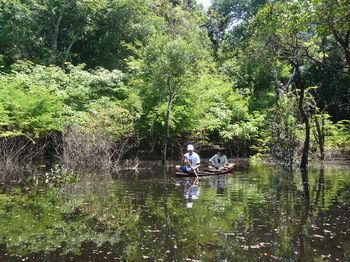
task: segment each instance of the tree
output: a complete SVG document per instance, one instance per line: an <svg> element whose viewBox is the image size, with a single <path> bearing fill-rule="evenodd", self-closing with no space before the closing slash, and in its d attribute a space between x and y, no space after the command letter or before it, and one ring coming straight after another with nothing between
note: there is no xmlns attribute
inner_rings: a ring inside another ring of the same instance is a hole
<svg viewBox="0 0 350 262"><path fill-rule="evenodd" d="M305 129L305 134L300 166L303 169L307 168L310 143L310 132L311 128L310 121L310 116L311 110L306 101L306 92L307 86L306 75L308 68L313 60L310 58L318 55L318 48L317 43L314 38L314 34L309 31L309 20L306 3L302 2L282 2L268 5L258 13L255 19L255 36L265 43L266 51L275 58L281 60L288 62L293 70L291 79L294 84L295 90L298 96L298 105L300 117Z"/></svg>
<svg viewBox="0 0 350 262"><path fill-rule="evenodd" d="M103 6L97 10L93 16L93 27L81 41L77 42L76 47L74 50L77 54L73 59L74 62L85 63L90 67L101 66L111 70L116 68L122 70L127 68L127 60L129 56L135 55L136 51L129 47L133 45L140 48L146 45L148 38L159 30L161 24L161 20L157 13L159 8L157 1L153 0L115 0L111 1L102 1Z"/></svg>
<svg viewBox="0 0 350 262"><path fill-rule="evenodd" d="M43 6L42 10L38 14L41 19L38 20L38 23L51 26L41 28L43 29L42 34L46 36L47 46L49 55L48 59L48 63L55 64L63 66L64 64L71 56L72 49L76 42L85 38L87 34L95 28L94 19L95 14L99 9L104 7L104 2L96 1L76 0L71 1L63 0L57 0L51 1L41 0L37 2Z"/></svg>
<svg viewBox="0 0 350 262"><path fill-rule="evenodd" d="M350 2L346 0L331 1L323 0L308 0L309 4L312 9L312 18L316 26L315 27L317 33L323 37L332 36L338 44L343 54L344 60L344 64L347 68L348 71L350 67Z"/></svg>
<svg viewBox="0 0 350 262"><path fill-rule="evenodd" d="M270 152L273 157L282 165L291 169L293 168L297 147L299 146L299 142L297 134L298 129L300 129L300 125L297 118L298 114L298 101L297 96L292 93L287 93L282 95L278 101L278 104L272 110L271 115L269 120L270 124L270 128L271 140L269 141L270 145Z"/></svg>
<svg viewBox="0 0 350 262"><path fill-rule="evenodd" d="M111 69L121 68L125 63L124 59L133 54L132 50L128 48L127 44L134 43L145 43L147 37L154 32L158 22L157 17L152 8L156 9L154 0L145 1L123 0L104 1L96 0L52 0L10 1L0 0L0 26L1 30L0 45L0 54L4 55L4 59L7 65L17 61L27 59L43 64L54 64L63 67L65 62L84 63L90 67L101 66Z"/></svg>
<svg viewBox="0 0 350 262"><path fill-rule="evenodd" d="M187 88L190 88L196 78L196 74L198 74L198 65L200 61L202 53L198 46L183 38L172 39L171 37L162 35L156 35L151 40L145 49L143 63L144 76L152 93L151 96L157 96L159 100L157 102L159 107L163 104L165 98L166 104L165 111L164 136L162 162L166 161L171 116L174 104L180 93Z"/></svg>
<svg viewBox="0 0 350 262"><path fill-rule="evenodd" d="M233 42L237 43L241 40L247 32L248 22L257 12L261 8L269 1L263 0L214 0L211 6L208 11L209 18L207 23L208 31L214 46L214 51L218 52L219 48L222 47L222 42L229 40L232 44Z"/></svg>
<svg viewBox="0 0 350 262"><path fill-rule="evenodd" d="M34 6L40 10L41 6L37 6L32 2L27 5L27 4L22 1L12 1L0 0L0 36L0 53L3 57L4 63L5 65L13 63L15 60L31 56L35 56L37 57L42 56L43 41L40 39L40 35L36 29L35 31L37 12L32 9L34 8L28 8L28 5L33 7Z"/></svg>
<svg viewBox="0 0 350 262"><path fill-rule="evenodd" d="M164 137L162 159L163 163L166 161L168 142L171 125L174 106L181 101L181 94L184 93L188 94L187 89L192 89L195 81L199 78L203 64L204 58L208 56L207 45L208 41L204 30L200 28L198 22L201 18L188 12L179 6L175 7L164 6L161 13L164 18L163 31L152 36L141 53L139 60L134 61L134 65L138 64L141 74L141 76L144 81L141 85L141 89L144 99L145 118L148 118L152 114L161 112L164 116L161 120L163 129L162 132Z"/></svg>

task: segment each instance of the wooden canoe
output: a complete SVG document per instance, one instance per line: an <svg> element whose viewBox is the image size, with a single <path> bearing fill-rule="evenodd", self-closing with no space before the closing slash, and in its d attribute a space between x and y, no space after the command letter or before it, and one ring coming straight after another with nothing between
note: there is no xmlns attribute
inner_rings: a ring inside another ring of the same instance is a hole
<svg viewBox="0 0 350 262"><path fill-rule="evenodd" d="M225 169L218 170L214 170L210 169L207 167L199 170L198 172L198 176L204 176L217 175L229 173L234 169L235 165L234 163L230 163ZM190 173L176 172L176 175L180 177L195 177L197 176L193 173Z"/></svg>

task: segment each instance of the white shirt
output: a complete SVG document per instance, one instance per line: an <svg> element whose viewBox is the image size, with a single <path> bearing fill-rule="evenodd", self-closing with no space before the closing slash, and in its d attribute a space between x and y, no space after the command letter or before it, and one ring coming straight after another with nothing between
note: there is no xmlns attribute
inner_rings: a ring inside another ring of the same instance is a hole
<svg viewBox="0 0 350 262"><path fill-rule="evenodd" d="M209 159L209 163L210 162L214 163L215 166L223 167L224 165L228 163L228 159L227 159L226 155L218 156L220 155L216 154L214 156Z"/></svg>
<svg viewBox="0 0 350 262"><path fill-rule="evenodd" d="M191 167L194 168L198 165L200 164L200 158L198 154L194 152L191 155L188 153L185 154L184 157L185 158L191 163ZM189 167L187 167L187 170L189 171L192 169Z"/></svg>

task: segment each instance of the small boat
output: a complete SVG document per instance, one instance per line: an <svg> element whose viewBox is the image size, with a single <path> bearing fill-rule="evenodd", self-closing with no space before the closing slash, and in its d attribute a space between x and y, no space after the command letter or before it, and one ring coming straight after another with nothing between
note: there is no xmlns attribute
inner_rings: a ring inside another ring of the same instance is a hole
<svg viewBox="0 0 350 262"><path fill-rule="evenodd" d="M229 163L228 166L223 169L217 169L206 167L202 169L200 167L200 170L198 172L198 176L204 176L217 175L229 173L232 171L235 166L235 163ZM189 176L193 177L197 176L193 173L190 173L176 172L176 175L180 177L189 177Z"/></svg>

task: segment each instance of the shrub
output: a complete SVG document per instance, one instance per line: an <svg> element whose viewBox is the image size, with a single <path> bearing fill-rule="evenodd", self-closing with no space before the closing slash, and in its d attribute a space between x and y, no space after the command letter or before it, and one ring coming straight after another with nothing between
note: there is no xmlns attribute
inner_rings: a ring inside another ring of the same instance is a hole
<svg viewBox="0 0 350 262"><path fill-rule="evenodd" d="M17 81L9 81L7 82L0 79L0 136L6 137L23 135L32 139L42 136L52 131L61 131L63 124L63 104L59 98L52 92L43 86Z"/></svg>

